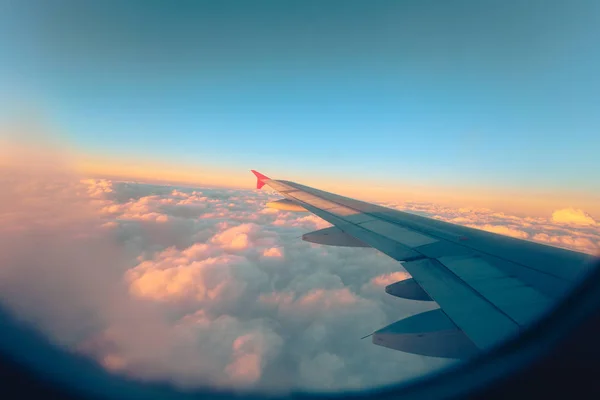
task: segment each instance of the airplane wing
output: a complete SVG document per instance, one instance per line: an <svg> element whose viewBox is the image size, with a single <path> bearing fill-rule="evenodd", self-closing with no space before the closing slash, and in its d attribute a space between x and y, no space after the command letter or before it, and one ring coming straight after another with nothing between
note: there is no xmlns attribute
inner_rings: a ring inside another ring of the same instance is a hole
<svg viewBox="0 0 600 400"><path fill-rule="evenodd" d="M385 287L387 293L402 298L425 301L435 301L441 308L405 318L373 333L372 340L374 344L406 352L430 356L452 358L468 358L519 333L585 277L591 268L592 257L585 254L457 225L352 199L285 180L274 180L252 170L257 179L257 189L267 185L285 197L281 201L271 202L269 206L285 210L308 211L331 223L332 227L303 235L303 240L326 245L374 248L400 262L412 277Z"/></svg>

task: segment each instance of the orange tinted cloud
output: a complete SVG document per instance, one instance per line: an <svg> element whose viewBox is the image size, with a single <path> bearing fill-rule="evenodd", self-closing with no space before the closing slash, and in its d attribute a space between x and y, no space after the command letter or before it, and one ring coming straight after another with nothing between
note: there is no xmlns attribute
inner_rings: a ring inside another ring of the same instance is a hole
<svg viewBox="0 0 600 400"><path fill-rule="evenodd" d="M384 274L374 277L371 281L372 284L379 287L384 287L397 282L407 279L411 277L409 273L405 271L397 271L392 273Z"/></svg>
<svg viewBox="0 0 600 400"><path fill-rule="evenodd" d="M582 210L578 209L568 208L566 209L557 210L553 212L552 217L553 222L561 224L570 224L588 226L592 226L598 223L588 214Z"/></svg>
<svg viewBox="0 0 600 400"><path fill-rule="evenodd" d="M487 231L504 235L518 238L523 239L527 239L530 235L522 230L513 228L509 226L503 225L499 225L485 224L481 225L467 224L467 226ZM457 222L455 218L452 222Z"/></svg>
<svg viewBox="0 0 600 400"><path fill-rule="evenodd" d="M268 248L270 249L265 249L262 254L266 257L282 257L283 255L282 250L278 248Z"/></svg>
<svg viewBox="0 0 600 400"><path fill-rule="evenodd" d="M83 154L79 154L74 157L74 167L77 172L83 175L92 177L139 181L143 182L165 184L200 185L205 185L217 187L251 187L253 183L251 176L242 171L229 168L225 163L219 166L204 164L200 161L190 164L139 159L124 159L113 157L100 157Z"/></svg>

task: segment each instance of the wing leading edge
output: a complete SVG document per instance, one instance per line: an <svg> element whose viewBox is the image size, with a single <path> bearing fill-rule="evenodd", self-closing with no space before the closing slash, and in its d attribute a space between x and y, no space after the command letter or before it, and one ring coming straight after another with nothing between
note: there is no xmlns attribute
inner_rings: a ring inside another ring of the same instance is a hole
<svg viewBox="0 0 600 400"><path fill-rule="evenodd" d="M414 300L435 301L441 308L404 319L374 332L372 339L374 344L406 352L438 357L465 358L496 345L508 338L517 334L547 310L589 272L593 258L589 255L478 230L375 205L283 180L274 180L252 170L257 179L257 189L267 185L285 197L286 208L308 211L331 223L334 227L304 235L304 240L327 245L362 247L372 247L400 262L413 278L387 286L386 292L395 296Z"/></svg>

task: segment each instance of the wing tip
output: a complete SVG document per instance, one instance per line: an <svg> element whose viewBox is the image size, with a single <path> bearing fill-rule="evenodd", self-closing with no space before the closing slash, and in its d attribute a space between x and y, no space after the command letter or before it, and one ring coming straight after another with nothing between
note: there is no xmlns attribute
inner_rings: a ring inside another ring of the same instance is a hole
<svg viewBox="0 0 600 400"><path fill-rule="evenodd" d="M256 188L259 189L260 189L265 185L265 181L268 180L270 180L270 178L266 176L255 170L251 170L252 173L256 176L257 180Z"/></svg>

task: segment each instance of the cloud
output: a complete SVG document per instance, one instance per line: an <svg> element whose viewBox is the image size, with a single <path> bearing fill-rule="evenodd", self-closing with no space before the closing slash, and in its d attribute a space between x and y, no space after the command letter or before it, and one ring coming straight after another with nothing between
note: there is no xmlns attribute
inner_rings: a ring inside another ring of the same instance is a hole
<svg viewBox="0 0 600 400"><path fill-rule="evenodd" d="M264 210L264 203L275 198L272 194L245 190L182 188L115 182L104 179L81 180L63 170L43 176L32 170L1 174L2 204L0 293L3 304L50 336L57 344L87 355L109 370L138 379L165 381L184 387L199 387L207 384L239 389L250 388L271 391L354 388L392 383L447 364L446 360L430 359L380 348L359 338L390 323L425 309L422 305L388 296L371 282L403 276L401 265L369 249L330 248L301 241L301 234L330 225L314 216Z"/></svg>
<svg viewBox="0 0 600 400"><path fill-rule="evenodd" d="M274 248L269 248L264 250L262 254L266 257L283 257L283 253L281 249L273 247Z"/></svg>
<svg viewBox="0 0 600 400"><path fill-rule="evenodd" d="M530 235L526 232L522 230L516 229L516 227L504 225L482 224L484 225L470 224L465 224L468 226L479 229L499 234L523 239L527 239Z"/></svg>
<svg viewBox="0 0 600 400"><path fill-rule="evenodd" d="M453 223L517 238L531 240L555 246L600 256L600 226L590 215L581 210L571 208L567 208L554 211L551 216L543 217L520 216L507 214L483 208L458 208L445 207L430 203L407 202L402 204L396 204L386 203L388 206Z"/></svg>
<svg viewBox="0 0 600 400"><path fill-rule="evenodd" d="M234 380L242 382L244 384L252 384L260 379L265 362L264 360L265 350L274 348L280 346L281 340L279 337L275 337L267 338L262 335L256 334L248 334L238 337L233 343L232 347L233 349L232 360L227 366L225 370L228 375Z"/></svg>
<svg viewBox="0 0 600 400"><path fill-rule="evenodd" d="M226 229L222 232L214 236L213 241L214 242L230 250L245 250L252 246L250 242L249 235L257 231L258 227L254 224L244 224Z"/></svg>
<svg viewBox="0 0 600 400"><path fill-rule="evenodd" d="M591 216L580 209L567 208L554 211L552 215L552 221L558 224L570 224L588 226L592 226L597 224L595 220Z"/></svg>
<svg viewBox="0 0 600 400"><path fill-rule="evenodd" d="M379 287L385 287L396 282L404 280L410 278L410 274L405 271L399 271L391 273L384 274L374 277L371 281L372 284Z"/></svg>
<svg viewBox="0 0 600 400"><path fill-rule="evenodd" d="M383 287L410 277L400 264L372 249L327 247L301 241L301 234L330 226L316 216L266 209L263 204L278 197L266 191L172 187L111 181L106 179L80 179L61 167L51 170L14 169L0 174L3 191L0 197L0 300L21 318L35 325L61 346L85 354L109 370L138 379L164 381L186 388L206 385L270 391L352 389L394 383L449 365L448 361L392 351L360 338L390 323L437 306L395 298L385 293ZM590 252L600 249L600 236L597 225L565 224L550 218L532 218L509 215L486 209L457 209L426 203L406 203L397 207L424 215L500 233Z"/></svg>

